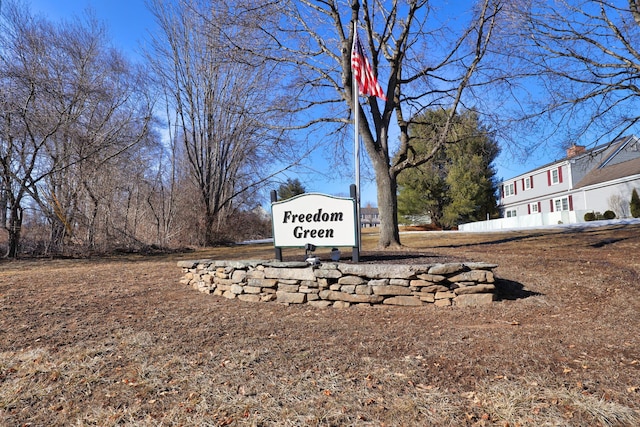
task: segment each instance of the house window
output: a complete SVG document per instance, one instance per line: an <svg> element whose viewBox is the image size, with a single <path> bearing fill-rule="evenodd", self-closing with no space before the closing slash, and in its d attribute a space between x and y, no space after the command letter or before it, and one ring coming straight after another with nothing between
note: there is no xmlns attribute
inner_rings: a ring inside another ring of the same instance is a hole
<svg viewBox="0 0 640 427"><path fill-rule="evenodd" d="M539 205L536 201L536 203L530 203L529 206L529 210L531 214L535 213L539 213Z"/></svg>
<svg viewBox="0 0 640 427"><path fill-rule="evenodd" d="M560 184L563 182L562 169L563 168L559 167L555 169L551 169L547 170L547 174L548 184L549 186L553 185Z"/></svg>
<svg viewBox="0 0 640 427"><path fill-rule="evenodd" d="M524 178L524 186L525 190L531 189L532 187L532 177L526 177L528 178Z"/></svg>
<svg viewBox="0 0 640 427"><path fill-rule="evenodd" d="M505 184L504 189L504 197L508 197L513 195L515 194L514 187L514 183L509 183L511 184Z"/></svg>
<svg viewBox="0 0 640 427"><path fill-rule="evenodd" d="M554 199L554 204L555 208L554 211L566 211L570 210L570 206L568 197L562 197L564 198Z"/></svg>
<svg viewBox="0 0 640 427"><path fill-rule="evenodd" d="M516 210L514 209L512 210L507 210L505 213L505 217L507 218L516 217Z"/></svg>

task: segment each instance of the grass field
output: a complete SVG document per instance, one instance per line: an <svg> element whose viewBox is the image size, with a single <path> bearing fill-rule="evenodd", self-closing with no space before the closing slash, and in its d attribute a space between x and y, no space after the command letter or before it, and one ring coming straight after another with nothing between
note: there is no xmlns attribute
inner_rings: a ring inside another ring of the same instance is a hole
<svg viewBox="0 0 640 427"><path fill-rule="evenodd" d="M494 233L431 232L403 234L404 250L393 253L399 262L459 260L496 262L501 299L488 307L360 307L319 309L274 303L247 303L203 294L179 284L178 260L214 257L228 259L273 258L273 249L267 245L250 245L157 256L131 255L85 259L0 261L0 426L582 426L640 426L640 225L581 229L565 229ZM363 236L363 255L369 262L375 258L375 233ZM300 251L285 251L285 258L300 258Z"/></svg>

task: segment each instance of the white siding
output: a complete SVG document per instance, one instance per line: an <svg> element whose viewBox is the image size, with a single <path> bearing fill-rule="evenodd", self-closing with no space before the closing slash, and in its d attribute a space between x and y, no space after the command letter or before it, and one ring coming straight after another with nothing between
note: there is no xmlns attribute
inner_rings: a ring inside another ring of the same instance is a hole
<svg viewBox="0 0 640 427"><path fill-rule="evenodd" d="M616 210L614 206L611 206L610 201L612 195L620 196L620 198L628 204L631 198L631 194L634 188L640 193L640 176L635 176L622 180L590 186L579 190L585 200L581 202L580 208L595 212L603 212L607 210ZM574 206L579 206L575 204L575 198L574 197ZM621 214L619 211L615 213Z"/></svg>

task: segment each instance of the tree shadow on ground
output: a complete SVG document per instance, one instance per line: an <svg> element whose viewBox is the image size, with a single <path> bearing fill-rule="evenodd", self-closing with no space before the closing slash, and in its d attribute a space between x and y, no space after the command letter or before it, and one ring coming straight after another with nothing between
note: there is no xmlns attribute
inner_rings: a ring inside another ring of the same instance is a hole
<svg viewBox="0 0 640 427"><path fill-rule="evenodd" d="M611 238L607 238L609 239L604 239L598 242L589 245L590 247L595 248L601 248L608 245L622 241L629 239L627 238L616 238L618 239Z"/></svg>
<svg viewBox="0 0 640 427"><path fill-rule="evenodd" d="M521 241L543 237L545 236L545 233L539 233L535 234L516 234L506 237L502 237L492 240L482 241L478 242L460 243L454 243L442 245L433 246L434 249L452 249L479 246L477 247L496 245Z"/></svg>
<svg viewBox="0 0 640 427"><path fill-rule="evenodd" d="M534 296L540 296L544 294L538 292L526 290L524 287L524 285L518 282L506 279L496 279L495 285L496 289L496 299L500 301L501 300L514 300L523 299Z"/></svg>

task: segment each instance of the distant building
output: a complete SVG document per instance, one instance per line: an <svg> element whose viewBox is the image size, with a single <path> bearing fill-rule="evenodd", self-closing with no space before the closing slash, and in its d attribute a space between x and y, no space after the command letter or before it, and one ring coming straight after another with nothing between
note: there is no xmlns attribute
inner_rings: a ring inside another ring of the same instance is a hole
<svg viewBox="0 0 640 427"><path fill-rule="evenodd" d="M380 224L380 220L378 208L372 207L361 207L360 210L360 215L361 227L365 228L370 227L378 227Z"/></svg>
<svg viewBox="0 0 640 427"><path fill-rule="evenodd" d="M628 217L631 194L634 188L640 190L640 140L635 136L625 136L606 144L587 150L584 146L574 145L567 150L567 156L561 160L547 164L500 183L500 193L499 206L502 218L479 223L463 224L459 229L466 230L494 229L583 222L586 212L600 213L611 209L620 218Z"/></svg>

